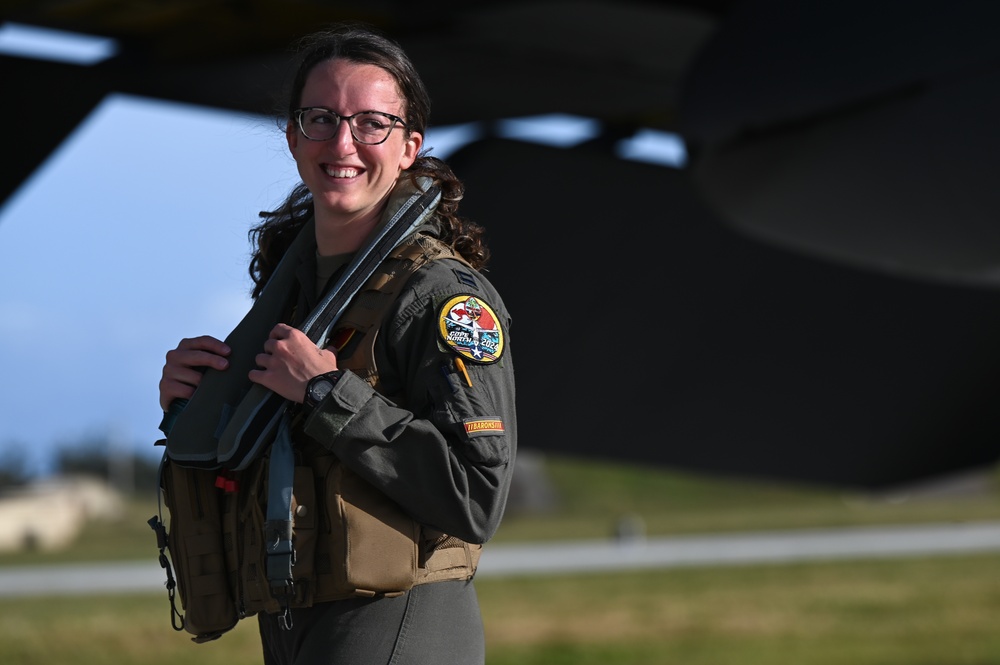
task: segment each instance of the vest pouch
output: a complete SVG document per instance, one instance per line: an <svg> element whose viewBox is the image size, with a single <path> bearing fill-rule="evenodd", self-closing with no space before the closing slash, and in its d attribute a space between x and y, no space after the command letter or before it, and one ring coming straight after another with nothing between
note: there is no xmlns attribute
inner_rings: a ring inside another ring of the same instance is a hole
<svg viewBox="0 0 1000 665"><path fill-rule="evenodd" d="M295 606L309 606L313 604L317 531L318 508L314 472L309 466L295 466L292 502L293 526L293 544L295 555L293 570L295 585Z"/></svg>
<svg viewBox="0 0 1000 665"><path fill-rule="evenodd" d="M265 547L263 541L268 491L266 477L267 458L250 466L241 485L246 488L241 494L234 528L238 535L238 565L244 612L248 615L261 611L272 613L280 611L281 604L271 593L267 572ZM294 564L292 568L294 584L294 597L289 604L293 607L307 607L313 605L317 533L317 497L314 471L309 466L295 466L292 499Z"/></svg>
<svg viewBox="0 0 1000 665"><path fill-rule="evenodd" d="M227 570L221 523L220 492L216 487L217 471L182 466L165 457L162 468L161 489L169 517L167 545L175 570L178 592L184 612L183 629L194 636L193 641L200 642L214 640L233 628L239 620Z"/></svg>
<svg viewBox="0 0 1000 665"><path fill-rule="evenodd" d="M343 567L338 569L344 576L341 581L342 587L357 596L398 595L410 589L415 582L418 564L419 525L402 511L398 505L359 476L340 464L334 464L327 479L328 497L336 503L329 506L331 518L340 522Z"/></svg>
<svg viewBox="0 0 1000 665"><path fill-rule="evenodd" d="M277 612L280 606L271 596L267 579L263 540L266 505L260 505L267 497L266 481L267 459L255 461L241 476L239 490L231 519L230 528L235 537L234 552L243 612L249 616L261 611Z"/></svg>
<svg viewBox="0 0 1000 665"><path fill-rule="evenodd" d="M478 566L482 548L482 544L472 544L425 526L422 530L421 545L420 577L416 583L420 584L444 580L469 579L473 577Z"/></svg>

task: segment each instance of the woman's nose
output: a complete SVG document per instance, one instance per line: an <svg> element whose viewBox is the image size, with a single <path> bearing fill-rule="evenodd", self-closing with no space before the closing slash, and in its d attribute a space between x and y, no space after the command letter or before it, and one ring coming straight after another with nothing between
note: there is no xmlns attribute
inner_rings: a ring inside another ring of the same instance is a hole
<svg viewBox="0 0 1000 665"><path fill-rule="evenodd" d="M346 148L353 148L355 141L350 126L349 121L341 119L337 127L334 135L329 142L336 144L336 147L341 149Z"/></svg>

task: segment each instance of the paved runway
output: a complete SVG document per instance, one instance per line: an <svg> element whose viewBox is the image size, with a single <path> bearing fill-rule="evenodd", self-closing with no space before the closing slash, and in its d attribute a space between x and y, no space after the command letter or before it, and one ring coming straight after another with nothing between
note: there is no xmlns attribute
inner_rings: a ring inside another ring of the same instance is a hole
<svg viewBox="0 0 1000 665"><path fill-rule="evenodd" d="M528 544L491 544L484 550L477 577L544 575L689 566L754 565L804 560L812 561L922 556L938 556L977 552L1000 552L1000 522L974 522L970 523L837 529L817 529L622 540L580 541ZM162 589L166 578L156 559L156 552L152 550L148 561L58 566L31 566L0 568L0 596L99 594L145 592Z"/></svg>

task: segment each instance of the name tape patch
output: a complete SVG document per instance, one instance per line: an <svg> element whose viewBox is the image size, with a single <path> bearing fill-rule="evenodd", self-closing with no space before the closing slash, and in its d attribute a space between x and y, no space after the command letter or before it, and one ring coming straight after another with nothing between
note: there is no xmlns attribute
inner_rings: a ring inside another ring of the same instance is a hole
<svg viewBox="0 0 1000 665"><path fill-rule="evenodd" d="M483 418L463 421L465 430L468 435L504 433L505 429L501 419L497 418Z"/></svg>

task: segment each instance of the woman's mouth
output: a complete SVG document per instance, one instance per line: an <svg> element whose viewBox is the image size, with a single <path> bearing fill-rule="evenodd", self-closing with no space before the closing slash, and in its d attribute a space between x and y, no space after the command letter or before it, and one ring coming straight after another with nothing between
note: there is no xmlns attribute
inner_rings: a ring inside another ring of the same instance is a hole
<svg viewBox="0 0 1000 665"><path fill-rule="evenodd" d="M329 176L335 178L352 178L358 176L360 172L357 168L346 168L340 167L340 168L329 165L324 165L324 172Z"/></svg>

